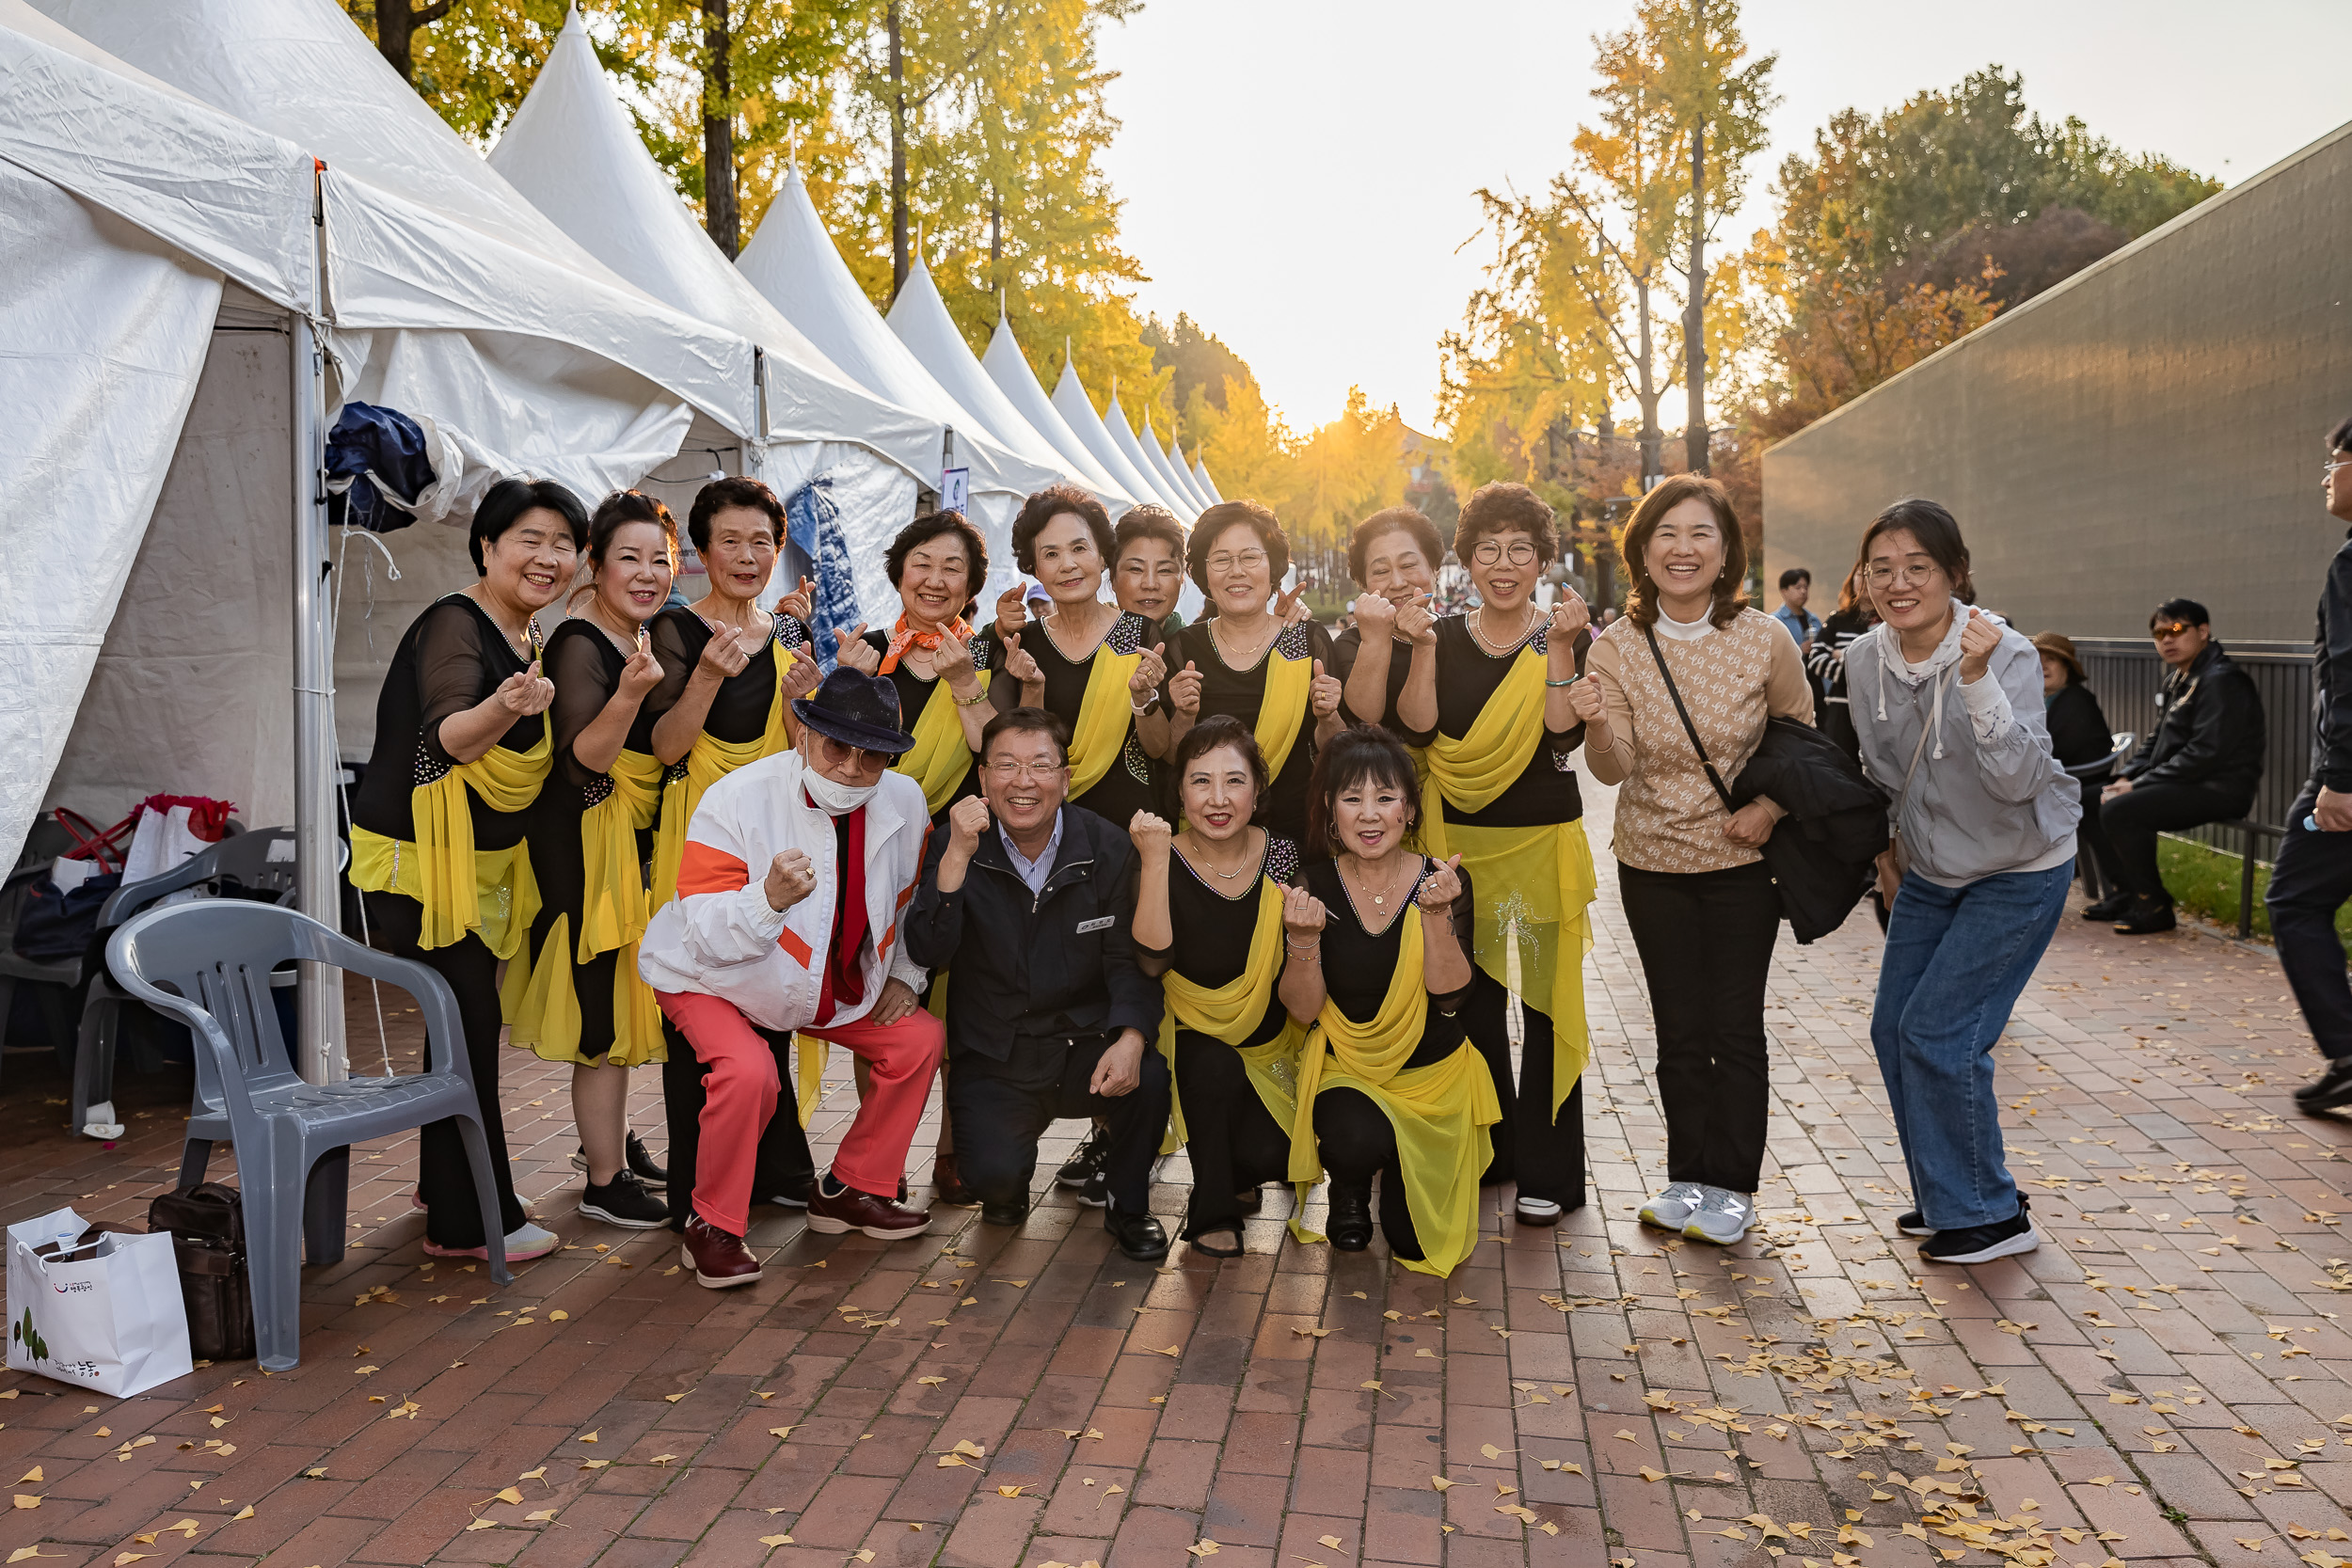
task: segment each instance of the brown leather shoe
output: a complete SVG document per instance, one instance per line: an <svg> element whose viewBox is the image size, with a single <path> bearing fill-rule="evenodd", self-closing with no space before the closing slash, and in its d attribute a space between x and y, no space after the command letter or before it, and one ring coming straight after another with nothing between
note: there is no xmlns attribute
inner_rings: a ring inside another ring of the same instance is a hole
<svg viewBox="0 0 2352 1568"><path fill-rule="evenodd" d="M949 1150L936 1153L935 1160L933 1188L937 1201L947 1206L960 1207L977 1206L981 1200L961 1181L955 1153Z"/></svg>
<svg viewBox="0 0 2352 1568"><path fill-rule="evenodd" d="M755 1283L762 1277L763 1268L742 1240L709 1224L698 1212L690 1214L686 1224L681 1261L691 1269L698 1282L708 1289L723 1289Z"/></svg>
<svg viewBox="0 0 2352 1568"><path fill-rule="evenodd" d="M824 1193L822 1179L811 1194L807 1212L809 1228L821 1234L837 1234L856 1229L876 1240L890 1241L921 1235L930 1227L930 1212L907 1207L890 1199L845 1186L837 1196Z"/></svg>

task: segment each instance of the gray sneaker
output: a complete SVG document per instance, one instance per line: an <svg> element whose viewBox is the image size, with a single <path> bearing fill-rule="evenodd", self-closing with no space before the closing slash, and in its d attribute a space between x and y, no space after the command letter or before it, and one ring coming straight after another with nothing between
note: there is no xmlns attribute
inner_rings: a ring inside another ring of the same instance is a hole
<svg viewBox="0 0 2352 1568"><path fill-rule="evenodd" d="M1669 1231L1682 1231L1708 1189L1696 1183L1677 1181L1670 1183L1641 1208L1638 1218L1645 1224Z"/></svg>
<svg viewBox="0 0 2352 1568"><path fill-rule="evenodd" d="M1723 1188L1708 1186L1702 1189L1704 1195L1682 1230L1686 1238L1729 1246L1743 1239L1754 1219L1753 1196L1734 1193Z"/></svg>

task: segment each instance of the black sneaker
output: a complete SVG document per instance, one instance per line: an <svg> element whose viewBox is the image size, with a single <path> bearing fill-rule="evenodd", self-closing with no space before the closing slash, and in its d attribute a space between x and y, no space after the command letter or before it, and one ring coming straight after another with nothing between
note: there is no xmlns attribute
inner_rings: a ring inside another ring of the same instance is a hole
<svg viewBox="0 0 2352 1568"><path fill-rule="evenodd" d="M1061 1165L1057 1176L1057 1184L1065 1187L1084 1189L1100 1173L1107 1157L1108 1146L1107 1130L1095 1124L1070 1160Z"/></svg>
<svg viewBox="0 0 2352 1568"><path fill-rule="evenodd" d="M1926 1261L1957 1264L1975 1264L2035 1250L2041 1239L2028 1214L2022 1210L2012 1219L1989 1225L1937 1232L1920 1246L1920 1257Z"/></svg>
<svg viewBox="0 0 2352 1568"><path fill-rule="evenodd" d="M1083 1185L1079 1186L1074 1194L1076 1201L1082 1206L1092 1208L1106 1208L1109 1202L1106 1175L1099 1166L1090 1172Z"/></svg>
<svg viewBox="0 0 2352 1568"><path fill-rule="evenodd" d="M2124 915L2114 923L2113 929L2119 934L2132 935L2157 934L2173 931L2177 925L2172 902L2168 898L2136 899Z"/></svg>
<svg viewBox="0 0 2352 1568"><path fill-rule="evenodd" d="M808 1208L811 1196L815 1189L815 1176L811 1174L792 1179L778 1184L778 1189L768 1200L775 1205L804 1210Z"/></svg>
<svg viewBox="0 0 2352 1568"><path fill-rule="evenodd" d="M1935 1231L1925 1223L1922 1213L1915 1209L1900 1214L1896 1221L1899 1231L1905 1236L1923 1238L1934 1235Z"/></svg>
<svg viewBox="0 0 2352 1568"><path fill-rule="evenodd" d="M625 1159L628 1167L649 1192L665 1192L668 1184L666 1168L656 1164L641 1139L633 1132L628 1134L625 1146ZM589 1172L590 1165L583 1149L576 1148L570 1159L571 1167L583 1173Z"/></svg>
<svg viewBox="0 0 2352 1568"><path fill-rule="evenodd" d="M2318 1113L2352 1104L2352 1055L2332 1058L2319 1078L2295 1091L2295 1100L2299 1109L2309 1113Z"/></svg>
<svg viewBox="0 0 2352 1568"><path fill-rule="evenodd" d="M632 1171L623 1170L608 1185L588 1184L578 1206L582 1216L627 1228L650 1229L666 1226L672 1217L666 1202L649 1193Z"/></svg>
<svg viewBox="0 0 2352 1568"><path fill-rule="evenodd" d="M2127 891L2120 890L2103 898L2086 905L2080 912L2083 919L2097 922L2112 922L2124 916L2129 911L2134 898Z"/></svg>

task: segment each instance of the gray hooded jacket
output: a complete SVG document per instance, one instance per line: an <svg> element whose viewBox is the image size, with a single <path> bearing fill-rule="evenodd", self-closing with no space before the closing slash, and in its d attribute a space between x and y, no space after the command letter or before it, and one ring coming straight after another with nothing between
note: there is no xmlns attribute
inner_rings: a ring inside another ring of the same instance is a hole
<svg viewBox="0 0 2352 1568"><path fill-rule="evenodd" d="M1847 689L1864 768L1896 803L1889 816L1910 857L1911 868L1940 885L1960 886L1989 876L2055 864L2070 859L2082 813L2081 787L2055 759L2045 724L2039 652L2027 639L2005 625L1983 680L1963 686L1958 668L1966 607L1957 605L1954 624L1919 675L1909 671L1893 630L1883 623L1847 647ZM1915 752L1918 759L1907 795L1903 786Z"/></svg>

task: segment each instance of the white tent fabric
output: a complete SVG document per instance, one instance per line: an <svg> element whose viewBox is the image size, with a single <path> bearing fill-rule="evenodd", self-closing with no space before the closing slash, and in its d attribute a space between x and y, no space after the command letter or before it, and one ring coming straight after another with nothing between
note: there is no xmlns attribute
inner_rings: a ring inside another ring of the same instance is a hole
<svg viewBox="0 0 2352 1568"><path fill-rule="evenodd" d="M991 381L1027 422L1081 476L1088 488L1102 498L1116 515L1134 503L1134 498L1111 476L1104 464L1092 453L1048 398L1003 314L980 363Z"/></svg>
<svg viewBox="0 0 2352 1568"><path fill-rule="evenodd" d="M885 318L890 330L989 436L1025 460L1092 491L1100 485L1085 470L1071 464L1022 414L984 372L956 326L925 263L918 257ZM1132 502L1117 489L1100 496L1116 515Z"/></svg>
<svg viewBox="0 0 2352 1568"><path fill-rule="evenodd" d="M1185 497L1176 492L1171 483L1159 469L1136 436L1120 404L1115 380L1101 421L1110 440L1132 468L1144 477L1155 497L1189 525L1197 511Z"/></svg>
<svg viewBox="0 0 2352 1568"><path fill-rule="evenodd" d="M1204 459L1197 450L1193 462L1193 471L1203 490L1211 499L1213 504L1221 502L1224 499L1206 467Z"/></svg>
<svg viewBox="0 0 2352 1568"><path fill-rule="evenodd" d="M928 481L936 465L943 431L940 421L875 398L835 367L731 264L693 217L649 151L600 65L576 10L572 11L526 98L488 157L488 165L573 239L627 280L662 303L738 334L765 350L766 436L772 441L857 443L891 460L912 476ZM747 424L733 433L755 438L764 433Z"/></svg>
<svg viewBox="0 0 2352 1568"><path fill-rule="evenodd" d="M1166 506L1156 484L1150 481L1113 441L1066 353L1063 372L1052 395L1052 405L1101 467L1137 501Z"/></svg>
<svg viewBox="0 0 2352 1568"><path fill-rule="evenodd" d="M1197 514L1200 504L1200 499L1179 475L1158 440L1151 420L1150 410L1146 406L1137 440L1163 488L1185 503Z"/></svg>
<svg viewBox="0 0 2352 1568"><path fill-rule="evenodd" d="M1211 503L1184 458L1180 444L1172 434L1163 452L1172 473L1198 505L1204 509Z"/></svg>

